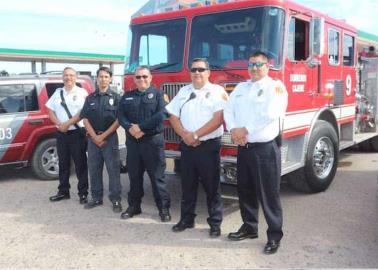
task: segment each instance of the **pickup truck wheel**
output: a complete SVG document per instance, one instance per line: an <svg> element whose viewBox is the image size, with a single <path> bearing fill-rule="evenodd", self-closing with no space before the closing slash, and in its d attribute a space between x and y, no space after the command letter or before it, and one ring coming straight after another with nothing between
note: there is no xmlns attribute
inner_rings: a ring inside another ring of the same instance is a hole
<svg viewBox="0 0 378 270"><path fill-rule="evenodd" d="M330 123L321 120L316 123L309 140L308 150L306 156L305 167L289 177L289 184L295 189L302 191L314 193L326 190L329 186L334 178L337 169L339 149L338 148L338 144L337 133Z"/></svg>
<svg viewBox="0 0 378 270"><path fill-rule="evenodd" d="M56 139L46 139L39 143L34 152L31 162L31 166L32 170L36 177L42 180L53 180L58 179L59 173L59 167L57 150L56 143Z"/></svg>

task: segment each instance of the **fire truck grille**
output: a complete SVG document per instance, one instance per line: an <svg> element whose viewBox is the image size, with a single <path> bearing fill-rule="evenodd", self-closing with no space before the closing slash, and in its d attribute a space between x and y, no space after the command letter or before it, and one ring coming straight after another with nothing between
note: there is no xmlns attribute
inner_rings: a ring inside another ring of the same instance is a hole
<svg viewBox="0 0 378 270"><path fill-rule="evenodd" d="M169 100L172 100L174 96L178 93L179 89L184 86L190 84L188 83L168 83L161 85L161 89L169 98Z"/></svg>
<svg viewBox="0 0 378 270"><path fill-rule="evenodd" d="M179 143L180 141L180 137L176 134L171 126L165 126L164 129L164 137L166 141L172 143Z"/></svg>

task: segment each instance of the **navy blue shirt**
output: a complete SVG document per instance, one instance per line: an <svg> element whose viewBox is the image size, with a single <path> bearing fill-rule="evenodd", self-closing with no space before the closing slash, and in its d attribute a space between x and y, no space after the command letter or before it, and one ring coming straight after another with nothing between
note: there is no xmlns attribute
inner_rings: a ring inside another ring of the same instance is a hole
<svg viewBox="0 0 378 270"><path fill-rule="evenodd" d="M142 92L136 89L125 93L122 97L119 104L118 119L121 126L125 129L127 133L132 124L138 124L141 130L147 135L154 135L163 132L164 108L165 104L162 92L153 87L150 87Z"/></svg>
<svg viewBox="0 0 378 270"><path fill-rule="evenodd" d="M117 119L118 110L118 106L120 98L118 94L113 92L109 87L106 92L102 93L97 89L94 93L90 94L86 99L82 110L80 116L82 118L86 118L96 132L103 132L107 130Z"/></svg>

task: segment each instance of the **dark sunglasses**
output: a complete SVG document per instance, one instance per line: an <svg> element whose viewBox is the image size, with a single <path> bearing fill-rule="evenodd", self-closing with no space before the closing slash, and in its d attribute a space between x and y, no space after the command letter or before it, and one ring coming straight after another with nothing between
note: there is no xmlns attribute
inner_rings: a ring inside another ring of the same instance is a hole
<svg viewBox="0 0 378 270"><path fill-rule="evenodd" d="M192 73L196 73L197 72L201 73L207 70L207 68L191 68L190 71Z"/></svg>
<svg viewBox="0 0 378 270"><path fill-rule="evenodd" d="M260 68L266 64L268 63L266 62L249 62L248 64L248 68L254 68L252 67Z"/></svg>
<svg viewBox="0 0 378 270"><path fill-rule="evenodd" d="M140 78L147 79L148 77L148 75L136 75L135 78L138 79L142 79Z"/></svg>

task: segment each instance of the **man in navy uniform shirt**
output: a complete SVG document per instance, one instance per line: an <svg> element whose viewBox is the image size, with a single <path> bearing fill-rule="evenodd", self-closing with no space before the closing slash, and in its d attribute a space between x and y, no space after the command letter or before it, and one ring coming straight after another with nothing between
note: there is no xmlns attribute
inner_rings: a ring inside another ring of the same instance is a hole
<svg viewBox="0 0 378 270"><path fill-rule="evenodd" d="M130 184L130 189L128 195L128 201L129 207L122 213L121 218L126 219L130 218L141 213L141 202L144 194L143 183L143 177L145 170L150 177L153 194L159 213L162 222L167 222L172 219L169 212L170 204L170 197L168 193L164 176L166 165L164 149L163 125L165 104L163 94L157 89L151 86L152 76L147 66L141 66L136 69L133 80L138 88L124 94L120 102L118 119L120 124L126 131L127 161Z"/></svg>
<svg viewBox="0 0 378 270"><path fill-rule="evenodd" d="M120 166L120 159L118 137L116 130L119 126L117 118L119 95L112 91L109 86L112 78L112 71L107 67L101 67L97 72L97 83L98 87L95 92L87 97L83 108L81 112L81 117L84 118L84 124L89 135L88 142L88 164L91 187L92 199L83 208L90 209L103 204L103 166L105 162L109 178L109 198L113 205L113 212L122 212L121 199Z"/></svg>

